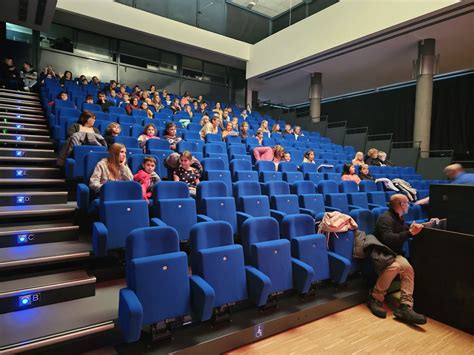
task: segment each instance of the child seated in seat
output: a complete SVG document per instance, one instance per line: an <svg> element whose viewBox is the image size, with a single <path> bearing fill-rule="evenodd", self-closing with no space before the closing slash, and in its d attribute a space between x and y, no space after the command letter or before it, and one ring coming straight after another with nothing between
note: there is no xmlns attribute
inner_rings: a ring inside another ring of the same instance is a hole
<svg viewBox="0 0 474 355"><path fill-rule="evenodd" d="M119 136L121 132L121 128L120 124L116 122L113 122L108 125L106 129L106 133L104 137L106 142L107 142L107 147L110 147L115 141L115 137Z"/></svg>
<svg viewBox="0 0 474 355"><path fill-rule="evenodd" d="M156 159L150 156L145 156L143 160L142 167L134 176L134 181L138 182L142 186L143 197L148 203L148 199L152 196L152 191L155 184L161 181L159 175L155 172L156 164Z"/></svg>
<svg viewBox="0 0 474 355"><path fill-rule="evenodd" d="M193 157L190 151L184 151L180 157L180 163L179 167L174 170L173 177L173 181L181 181L185 182L188 186L190 194L193 198L196 194L196 187L198 183L199 185L200 179L200 174L198 170L192 166Z"/></svg>
<svg viewBox="0 0 474 355"><path fill-rule="evenodd" d="M156 136L157 132L155 125L151 124L147 124L144 128L144 130L142 134L138 137L138 141L140 148L145 148L146 144L146 142L150 139L158 139L160 138Z"/></svg>

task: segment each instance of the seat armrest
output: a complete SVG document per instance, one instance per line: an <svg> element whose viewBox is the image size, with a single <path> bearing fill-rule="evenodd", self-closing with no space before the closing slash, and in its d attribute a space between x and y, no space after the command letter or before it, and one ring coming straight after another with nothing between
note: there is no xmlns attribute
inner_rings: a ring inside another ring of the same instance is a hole
<svg viewBox="0 0 474 355"><path fill-rule="evenodd" d="M154 217L150 219L150 226L154 226L152 227L159 226L167 226L167 224L160 219L156 217Z"/></svg>
<svg viewBox="0 0 474 355"><path fill-rule="evenodd" d="M191 275L189 279L190 279L190 283L191 301L193 312L197 317L198 321L205 321L211 318L214 305L215 297L215 292L213 288L203 279L199 276L195 275Z"/></svg>
<svg viewBox="0 0 474 355"><path fill-rule="evenodd" d="M92 229L92 241L93 251L95 255L101 257L106 256L107 251L106 247L108 232L107 227L101 222L94 222Z"/></svg>
<svg viewBox="0 0 474 355"><path fill-rule="evenodd" d="M122 288L119 293L118 325L127 343L138 341L141 335L141 330L143 322L143 308L136 294L130 288Z"/></svg>
<svg viewBox="0 0 474 355"><path fill-rule="evenodd" d="M270 291L271 285L271 281L269 277L260 271L255 268L251 266L246 266L245 269L246 271L247 287L249 298L253 303L259 306L266 304Z"/></svg>
<svg viewBox="0 0 474 355"><path fill-rule="evenodd" d="M331 279L337 284L341 284L345 282L348 276L351 266L351 262L346 258L342 256L331 251L328 251L328 258L330 270Z"/></svg>
<svg viewBox="0 0 474 355"><path fill-rule="evenodd" d="M65 170L66 178L71 179L73 179L75 175L75 160L71 158L67 158L65 164Z"/></svg>
<svg viewBox="0 0 474 355"><path fill-rule="evenodd" d="M270 210L271 217L275 218L278 222L279 224L287 214L286 213L271 209Z"/></svg>
<svg viewBox="0 0 474 355"><path fill-rule="evenodd" d="M77 186L77 195L76 197L77 201L77 205L81 213L87 213L89 204L89 197L90 191L89 187L85 184L80 182Z"/></svg>
<svg viewBox="0 0 474 355"><path fill-rule="evenodd" d="M311 266L295 258L291 258L292 262L292 267L294 287L296 289L302 294L306 294L310 289L314 274L314 270Z"/></svg>
<svg viewBox="0 0 474 355"><path fill-rule="evenodd" d="M201 214L197 214L197 221L198 223L203 222L213 222L213 219L207 216Z"/></svg>

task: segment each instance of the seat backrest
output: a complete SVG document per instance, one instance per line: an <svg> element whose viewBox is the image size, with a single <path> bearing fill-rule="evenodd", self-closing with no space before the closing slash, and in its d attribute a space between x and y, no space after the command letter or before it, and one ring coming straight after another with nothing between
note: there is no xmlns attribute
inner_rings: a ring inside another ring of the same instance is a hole
<svg viewBox="0 0 474 355"><path fill-rule="evenodd" d="M152 149L162 150L166 150L170 149L170 145L168 141L165 139L149 139L146 143L147 151L149 151Z"/></svg>
<svg viewBox="0 0 474 355"><path fill-rule="evenodd" d="M329 194L325 195L325 201L328 206L340 209L345 214L349 213L347 195L343 193L337 193L333 194Z"/></svg>
<svg viewBox="0 0 474 355"><path fill-rule="evenodd" d="M215 170L225 170L225 164L223 160L218 158L204 158L201 162L204 171Z"/></svg>
<svg viewBox="0 0 474 355"><path fill-rule="evenodd" d="M366 209L368 209L368 201L367 194L363 192L357 192L353 193L348 193L347 195L349 204L357 206Z"/></svg>
<svg viewBox="0 0 474 355"><path fill-rule="evenodd" d="M306 173L316 173L317 171L317 164L309 163L301 163L299 167L301 172Z"/></svg>
<svg viewBox="0 0 474 355"><path fill-rule="evenodd" d="M208 133L205 137L205 141L206 143L217 142L222 142L222 136L221 134L217 134Z"/></svg>
<svg viewBox="0 0 474 355"><path fill-rule="evenodd" d="M86 155L83 162L83 178L85 183L88 184L91 176L98 162L103 159L108 157L108 153L103 151L101 152L91 152Z"/></svg>
<svg viewBox="0 0 474 355"><path fill-rule="evenodd" d="M222 181L226 185L228 196L232 196L232 192L233 188L232 183L230 172L226 170L210 170L206 172L207 178L210 181Z"/></svg>
<svg viewBox="0 0 474 355"><path fill-rule="evenodd" d="M230 170L233 175L236 171L251 171L252 169L252 163L247 160L237 159L233 159L235 160L230 161Z"/></svg>
<svg viewBox="0 0 474 355"><path fill-rule="evenodd" d="M243 196L238 199L238 207L239 211L246 213L254 217L266 216L270 216L270 205L268 196Z"/></svg>
<svg viewBox="0 0 474 355"><path fill-rule="evenodd" d="M319 182L317 187L318 193L322 193L323 195L337 193L339 192L338 185L338 183L334 181L330 180L326 180Z"/></svg>
<svg viewBox="0 0 474 355"><path fill-rule="evenodd" d="M300 206L304 208L308 209L314 212L315 213L325 213L324 195L320 194L308 194L306 195L300 195L299 198Z"/></svg>
<svg viewBox="0 0 474 355"><path fill-rule="evenodd" d="M102 185L100 192L100 199L101 203L107 201L130 200L143 200L141 185L137 182L133 181L109 181Z"/></svg>
<svg viewBox="0 0 474 355"><path fill-rule="evenodd" d="M348 193L352 193L359 192L358 186L356 182L354 181L341 181L339 184L339 191L341 192Z"/></svg>
<svg viewBox="0 0 474 355"><path fill-rule="evenodd" d="M98 112L102 112L102 109L100 105L96 104L83 103L82 108L83 111L89 111Z"/></svg>
<svg viewBox="0 0 474 355"><path fill-rule="evenodd" d="M100 220L108 228L108 236L106 242L106 250L121 248L124 248L126 239L129 233L135 229L149 226L149 221L148 206L147 202L141 199L142 200L129 200L107 201L102 202L100 208Z"/></svg>
<svg viewBox="0 0 474 355"><path fill-rule="evenodd" d="M315 226L313 218L311 216L304 214L292 214L284 217L281 223L281 229L280 233L282 237L289 239L296 237L315 234Z"/></svg>
<svg viewBox="0 0 474 355"><path fill-rule="evenodd" d="M285 172L297 172L298 170L298 166L296 163L290 162L280 162L278 166L278 171Z"/></svg>
<svg viewBox="0 0 474 355"><path fill-rule="evenodd" d="M200 154L201 150L200 146L198 143L191 141L180 141L177 145L177 150L180 154L181 153L187 150L187 151L194 152L192 153L199 152Z"/></svg>
<svg viewBox="0 0 474 355"><path fill-rule="evenodd" d="M315 194L316 192L316 188L313 182L309 181L298 181L294 183L293 183L290 188L292 194L300 195L309 194Z"/></svg>
<svg viewBox="0 0 474 355"><path fill-rule="evenodd" d="M233 194L235 199L237 200L241 197L246 196L250 196L261 195L261 191L259 182L249 181L240 181L233 184Z"/></svg>
<svg viewBox="0 0 474 355"><path fill-rule="evenodd" d="M216 143L208 143L204 145L204 153L205 155L209 153L226 154L226 149L225 145L223 145Z"/></svg>
<svg viewBox="0 0 474 355"><path fill-rule="evenodd" d="M214 197L228 197L227 190L225 183L218 181L203 181L197 185L196 199L199 203L203 198Z"/></svg>
<svg viewBox="0 0 474 355"><path fill-rule="evenodd" d="M124 108L122 107L118 107L112 106L110 107L109 108L109 113L112 114L126 114L126 112Z"/></svg>
<svg viewBox="0 0 474 355"><path fill-rule="evenodd" d="M303 173L302 173L298 171L296 172L283 172L283 180L287 182L288 184L292 184L298 181L302 181L304 180Z"/></svg>
<svg viewBox="0 0 474 355"><path fill-rule="evenodd" d="M240 144L233 144L228 147L228 154L229 156L234 155L246 155L247 153L245 146L246 145Z"/></svg>
<svg viewBox="0 0 474 355"><path fill-rule="evenodd" d="M214 221L212 222L201 222L192 227L190 234L190 248L191 266L194 274L195 273L200 271L196 264L196 255L199 250L230 245L234 244L233 232L229 223L222 221Z"/></svg>
<svg viewBox="0 0 474 355"><path fill-rule="evenodd" d="M76 145L73 149L73 156L75 161L74 168L74 177L82 177L84 173L84 160L87 155L92 152L102 152L107 153L106 147L100 146L80 145Z"/></svg>
<svg viewBox="0 0 474 355"><path fill-rule="evenodd" d="M277 169L275 169L275 165L272 161L260 160L255 163L255 166L258 172L265 172L263 171L273 172Z"/></svg>
<svg viewBox="0 0 474 355"><path fill-rule="evenodd" d="M288 183L283 181L272 181L265 183L263 186L263 194L269 196L282 195L286 195L290 194L290 188Z"/></svg>
<svg viewBox="0 0 474 355"><path fill-rule="evenodd" d="M125 256L126 264L125 262L127 281L127 285L135 282L128 277L134 277L130 272L131 261L132 259L164 254L168 253L179 252L179 240L177 232L174 228L167 226L162 226L158 227L151 227L139 228L131 231L126 240Z"/></svg>
<svg viewBox="0 0 474 355"><path fill-rule="evenodd" d="M132 110L132 116L137 117L148 117L147 112L147 111L139 109L135 109L137 110Z"/></svg>
<svg viewBox="0 0 474 355"><path fill-rule="evenodd" d="M168 198L162 199L159 194L154 193L153 206L152 205L153 217L157 217L169 226L173 227L177 230L180 240L189 240L189 233L192 226L197 223L196 201L192 198ZM155 187L161 184L163 182L159 182ZM160 191L156 189L153 192ZM158 198L154 197L158 196Z"/></svg>
<svg viewBox="0 0 474 355"><path fill-rule="evenodd" d="M150 325L168 319L189 315L191 311L190 284L188 273L187 257L184 252L169 253L140 258L132 259L131 263L130 272L133 276L134 283L128 285L128 288L132 289L138 299L143 310L143 319L142 326Z"/></svg>
<svg viewBox="0 0 474 355"><path fill-rule="evenodd" d="M191 263L192 273L201 277L211 286L215 294L214 307L218 307L224 304L233 303L247 298L247 291L243 250L242 245L234 245L233 240L233 234L229 224L225 222L206 222L195 225L192 229L190 235Z"/></svg>
<svg viewBox="0 0 474 355"><path fill-rule="evenodd" d="M359 185L359 187L360 191L365 192L373 192L378 191L376 183L374 181L366 180L362 180Z"/></svg>
<svg viewBox="0 0 474 355"><path fill-rule="evenodd" d="M115 138L115 143L120 143L124 145L128 148L139 148L138 142L137 138L133 137L122 136L118 136L116 137Z"/></svg>
<svg viewBox="0 0 474 355"><path fill-rule="evenodd" d="M250 260L250 250L252 244L262 242L274 240L279 240L279 228L277 220L271 217L256 217L254 218L250 218L245 221L242 226L241 239L242 237L242 244L244 251L245 261Z"/></svg>
<svg viewBox="0 0 474 355"><path fill-rule="evenodd" d="M275 196L271 196L271 208L284 213L289 214L299 214L300 212L299 207L298 196L294 195L279 195Z"/></svg>
<svg viewBox="0 0 474 355"><path fill-rule="evenodd" d="M153 194L157 200L190 198L189 191L188 187L185 182L179 181L161 181L154 186Z"/></svg>

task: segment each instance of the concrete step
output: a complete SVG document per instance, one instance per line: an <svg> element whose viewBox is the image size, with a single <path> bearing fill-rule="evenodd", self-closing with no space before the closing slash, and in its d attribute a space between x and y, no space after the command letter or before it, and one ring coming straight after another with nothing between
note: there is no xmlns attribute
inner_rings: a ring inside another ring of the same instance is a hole
<svg viewBox="0 0 474 355"><path fill-rule="evenodd" d="M87 297L91 297L95 295L95 290L96 278L81 270L82 271L72 271L13 280L11 281L5 281L0 284L0 314L6 313L68 301Z"/></svg>
<svg viewBox="0 0 474 355"><path fill-rule="evenodd" d="M26 222L6 227L0 227L0 248L30 245L65 241L70 240L78 240L79 236L79 226L75 225L71 222L46 223L42 222L30 223L32 222Z"/></svg>
<svg viewBox="0 0 474 355"><path fill-rule="evenodd" d="M67 191L30 191L26 188L19 191L9 192L5 192L0 190L0 206L18 206L39 205L43 205L66 204L68 195ZM22 179L16 179L20 181Z"/></svg>
<svg viewBox="0 0 474 355"><path fill-rule="evenodd" d="M55 167L40 167L22 166L0 166L0 178L6 178L10 179L15 178L20 179L27 178L31 178L38 179L36 178L45 179L52 179L50 178L56 179L61 177L60 169Z"/></svg>
<svg viewBox="0 0 474 355"><path fill-rule="evenodd" d="M38 265L53 263L73 261L76 260L90 257L92 249L90 243L82 241L63 241L63 242L39 244L18 247L0 248L0 270L5 270L9 268L13 268Z"/></svg>

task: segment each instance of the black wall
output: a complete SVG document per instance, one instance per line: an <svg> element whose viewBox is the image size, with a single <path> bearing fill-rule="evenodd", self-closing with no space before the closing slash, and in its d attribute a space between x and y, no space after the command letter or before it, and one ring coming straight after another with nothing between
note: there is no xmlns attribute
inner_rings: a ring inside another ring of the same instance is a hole
<svg viewBox="0 0 474 355"><path fill-rule="evenodd" d="M346 121L348 128L361 127L368 127L370 134L393 133L393 142L413 140L414 113L415 107L415 85L406 87L347 98L322 104L322 115L328 115L329 122ZM474 158L474 72L470 74L441 80L435 80L433 91L432 123L431 134L431 150L454 149L456 158Z"/></svg>

